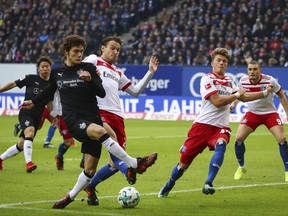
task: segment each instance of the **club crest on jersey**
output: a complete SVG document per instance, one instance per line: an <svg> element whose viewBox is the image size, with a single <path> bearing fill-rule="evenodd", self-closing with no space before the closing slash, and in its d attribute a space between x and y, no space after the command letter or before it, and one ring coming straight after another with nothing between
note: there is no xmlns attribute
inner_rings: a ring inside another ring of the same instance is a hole
<svg viewBox="0 0 288 216"><path fill-rule="evenodd" d="M30 121L26 120L24 124L26 125L24 126L29 126L30 125Z"/></svg>
<svg viewBox="0 0 288 216"><path fill-rule="evenodd" d="M76 73L79 75L83 72L83 69L81 67Z"/></svg>
<svg viewBox="0 0 288 216"><path fill-rule="evenodd" d="M211 88L211 84L209 83L205 85L205 89L207 90Z"/></svg>
<svg viewBox="0 0 288 216"><path fill-rule="evenodd" d="M82 129L86 129L86 127L87 127L85 122L83 122L79 124L79 128Z"/></svg>

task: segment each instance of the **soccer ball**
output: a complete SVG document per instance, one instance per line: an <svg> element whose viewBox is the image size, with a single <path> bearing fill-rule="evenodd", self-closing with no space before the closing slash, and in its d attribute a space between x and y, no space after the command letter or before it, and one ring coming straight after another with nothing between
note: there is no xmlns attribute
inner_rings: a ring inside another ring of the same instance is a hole
<svg viewBox="0 0 288 216"><path fill-rule="evenodd" d="M120 190L118 196L118 201L121 206L125 208L133 208L139 203L140 199L140 195L139 193L134 187L128 186L129 187L125 187Z"/></svg>

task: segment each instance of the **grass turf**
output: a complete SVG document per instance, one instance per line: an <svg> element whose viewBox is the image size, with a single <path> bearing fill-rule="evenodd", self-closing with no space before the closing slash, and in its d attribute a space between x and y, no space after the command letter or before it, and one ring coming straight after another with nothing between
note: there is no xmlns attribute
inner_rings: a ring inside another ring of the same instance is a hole
<svg viewBox="0 0 288 216"><path fill-rule="evenodd" d="M151 215L229 215L270 215L287 215L284 207L287 201L286 191L288 186L284 181L284 168L279 152L279 148L274 138L265 127L260 127L246 141L246 164L248 171L240 181L234 181L233 176L238 166L234 154L234 142L236 129L238 124L234 123L230 125L233 131L230 143L227 148L224 163L214 183L216 194L207 196L202 194L201 189L207 176L209 162L213 153L206 150L196 158L191 166L177 183L167 198L158 199L157 195L159 191L169 178L172 169L179 160L179 149L191 125L191 122L181 121L148 121L126 120L127 144L127 152L132 156L141 156L157 151L159 155L155 164L142 175L138 175L138 182L134 185L141 194L140 204L135 209L124 209L117 203L117 195L120 189L128 185L124 177L119 173L98 185L97 189L100 202L100 206L88 206L86 202L86 195L84 191L79 193L75 201L62 210L51 209L54 202L64 196L68 190L72 188L76 181L81 170L79 164L81 156L79 142L76 147L71 147L65 155L64 172L56 169L54 157L57 153L57 149L44 149L43 144L49 124L46 122L35 138L33 145L33 160L39 167L31 174L26 173L23 153L4 161L3 165L4 169L0 173L0 216L29 215L45 216L56 215ZM3 153L7 148L16 143L18 139L13 136L13 126L17 121L17 117L1 116L0 121L0 152ZM107 151L103 148L98 168L107 163L108 159ZM58 146L62 139L56 131L52 143Z"/></svg>

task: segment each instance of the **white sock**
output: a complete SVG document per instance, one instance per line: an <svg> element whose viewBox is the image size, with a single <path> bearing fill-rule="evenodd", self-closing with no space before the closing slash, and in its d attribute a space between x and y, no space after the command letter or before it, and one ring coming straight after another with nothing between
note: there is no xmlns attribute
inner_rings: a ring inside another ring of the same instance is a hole
<svg viewBox="0 0 288 216"><path fill-rule="evenodd" d="M1 154L0 158L3 160L5 160L16 155L20 153L20 152L22 152L17 149L17 145L18 144L14 145L8 148L5 152Z"/></svg>
<svg viewBox="0 0 288 216"><path fill-rule="evenodd" d="M132 167L135 168L137 168L137 159L130 156L121 148L119 144L114 141L110 136L109 138L105 140L102 144L109 152L121 160L128 164Z"/></svg>
<svg viewBox="0 0 288 216"><path fill-rule="evenodd" d="M32 141L30 140L25 140L24 143L24 148L23 146L25 160L26 162L27 163L31 161L32 161Z"/></svg>
<svg viewBox="0 0 288 216"><path fill-rule="evenodd" d="M84 173L84 171L82 171L79 176L77 181L73 188L69 193L71 199L74 200L74 199L80 191L81 191L89 185L91 178L87 177Z"/></svg>

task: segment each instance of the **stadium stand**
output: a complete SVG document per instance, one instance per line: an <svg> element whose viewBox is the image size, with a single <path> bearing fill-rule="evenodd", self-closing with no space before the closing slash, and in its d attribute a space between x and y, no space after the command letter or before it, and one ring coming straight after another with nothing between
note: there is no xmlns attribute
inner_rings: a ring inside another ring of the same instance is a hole
<svg viewBox="0 0 288 216"><path fill-rule="evenodd" d="M0 6L0 63L35 63L37 58L41 55L49 55L56 62L63 62L60 43L67 34L79 34L85 37L88 45L86 54L99 52L99 43L103 37L113 34L122 36L125 40L118 64L146 64L152 54L158 56L162 64L181 65L209 65L209 54L216 47L228 47L231 51L231 65L244 65L251 59L258 60L264 66L280 66L288 67L288 9L287 0L225 0L221 1L211 0L106 0L84 1L70 0L63 1L59 0L10 0Z"/></svg>

